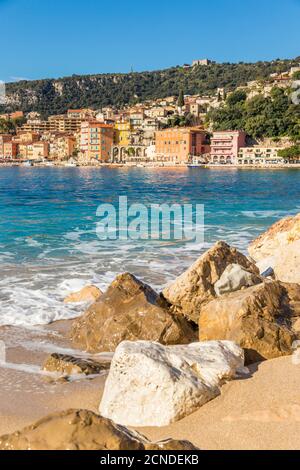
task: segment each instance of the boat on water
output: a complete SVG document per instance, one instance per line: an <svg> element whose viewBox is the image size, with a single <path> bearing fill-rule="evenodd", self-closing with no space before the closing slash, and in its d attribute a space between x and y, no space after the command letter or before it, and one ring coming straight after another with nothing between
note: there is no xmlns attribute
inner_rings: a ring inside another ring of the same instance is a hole
<svg viewBox="0 0 300 470"><path fill-rule="evenodd" d="M205 167L205 160L202 158L196 157L192 157L194 158L190 158L189 163L187 165L188 168L201 168Z"/></svg>
<svg viewBox="0 0 300 470"><path fill-rule="evenodd" d="M65 162L64 165L66 167L76 167L78 166L77 162L73 159L71 157L71 159Z"/></svg>
<svg viewBox="0 0 300 470"><path fill-rule="evenodd" d="M32 162L28 160L28 161L23 162L22 165L22 166L27 167L32 167L33 165L33 163Z"/></svg>
<svg viewBox="0 0 300 470"><path fill-rule="evenodd" d="M205 164L201 163L199 163L191 164L193 163L187 165L188 168L201 168L205 167Z"/></svg>
<svg viewBox="0 0 300 470"><path fill-rule="evenodd" d="M75 163L68 162L63 165L66 167L77 167L76 163Z"/></svg>

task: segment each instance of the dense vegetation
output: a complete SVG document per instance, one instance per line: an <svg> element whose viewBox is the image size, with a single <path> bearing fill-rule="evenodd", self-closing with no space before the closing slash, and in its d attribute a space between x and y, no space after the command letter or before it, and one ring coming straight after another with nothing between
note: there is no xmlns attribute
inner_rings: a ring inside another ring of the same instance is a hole
<svg viewBox="0 0 300 470"><path fill-rule="evenodd" d="M298 159L300 155L300 145L293 145L292 147L281 149L278 153L279 156L284 158L288 160L291 159L291 160L296 159Z"/></svg>
<svg viewBox="0 0 300 470"><path fill-rule="evenodd" d="M215 93L218 87L225 87L228 92L252 80L265 80L271 73L285 71L291 66L298 64L300 58L293 60L278 60L270 62L245 63L233 64L228 63L205 66L198 66L188 69L177 67L159 71L123 74L108 74L84 76L74 76L55 80L51 79L32 81L23 81L15 83L7 84L7 105L5 111L23 110L24 112L37 111L45 116L64 112L69 108L91 107L97 109L108 105L121 106L139 101L144 101L148 99L162 98L172 95L180 95L181 89L187 94L210 94Z"/></svg>
<svg viewBox="0 0 300 470"><path fill-rule="evenodd" d="M246 91L238 90L229 95L224 106L209 113L208 118L212 123L214 130L232 130L243 129L251 138L258 139L264 137L269 137L278 138L286 135L296 141L300 139L300 105L293 104L290 100L288 91L277 88L273 88L270 96L266 97L259 95L247 100Z"/></svg>
<svg viewBox="0 0 300 470"><path fill-rule="evenodd" d="M0 134L4 133L5 134L13 134L16 132L17 128L21 126L24 122L24 119L22 118L18 118L10 120L4 119L0 119Z"/></svg>

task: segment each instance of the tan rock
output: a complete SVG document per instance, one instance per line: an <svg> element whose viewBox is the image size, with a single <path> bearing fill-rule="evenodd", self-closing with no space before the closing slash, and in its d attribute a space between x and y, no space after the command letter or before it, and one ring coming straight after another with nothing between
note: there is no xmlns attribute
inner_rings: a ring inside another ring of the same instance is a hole
<svg viewBox="0 0 300 470"><path fill-rule="evenodd" d="M70 410L48 416L34 424L18 432L0 437L0 450L116 450L196 450L197 448L187 441L183 441L169 440L156 443L152 443L139 433L130 430L122 426L118 426L111 421L86 410Z"/></svg>
<svg viewBox="0 0 300 470"><path fill-rule="evenodd" d="M223 296L210 302L202 307L199 320L199 335L200 341L215 340L229 340L234 341L246 350L246 363L250 363L291 354L293 341L297 338L293 325L300 316L300 286L295 284L284 284L277 281L266 281L265 283Z"/></svg>
<svg viewBox="0 0 300 470"><path fill-rule="evenodd" d="M66 303L70 303L89 302L87 301L93 302L97 300L101 297L102 293L100 289L95 286L86 286L78 292L73 293L67 296L64 301Z"/></svg>
<svg viewBox="0 0 300 470"><path fill-rule="evenodd" d="M250 256L256 261L260 261L278 255L278 251L281 251L290 244L300 239L300 213L294 217L285 218L277 222L251 243L248 249Z"/></svg>
<svg viewBox="0 0 300 470"><path fill-rule="evenodd" d="M81 318L74 321L71 333L72 340L78 345L89 351L96 352L110 352L115 350L119 343L125 340L133 341L140 340L156 341L164 344L184 344L197 340L197 334L187 320L182 317L176 316L169 311L167 303L151 288L130 274L119 275L98 302L94 303Z"/></svg>
<svg viewBox="0 0 300 470"><path fill-rule="evenodd" d="M284 282L291 283L296 283L300 284L300 239L281 248L278 252L275 258L274 263L274 271L276 279Z"/></svg>
<svg viewBox="0 0 300 470"><path fill-rule="evenodd" d="M43 367L43 371L54 372L66 376L74 375L78 374L91 375L98 374L104 370L108 370L110 366L110 362L98 362L94 360L78 358L71 356L54 353L50 355L51 356L45 360Z"/></svg>
<svg viewBox="0 0 300 470"><path fill-rule="evenodd" d="M214 286L221 277L227 267L232 264L237 264L254 274L259 274L258 268L245 256L234 248L223 242L219 242L205 253L185 272L163 291L163 295L168 302L173 305L174 312L183 314L189 319L197 323L199 318L199 313L202 305L216 297Z"/></svg>

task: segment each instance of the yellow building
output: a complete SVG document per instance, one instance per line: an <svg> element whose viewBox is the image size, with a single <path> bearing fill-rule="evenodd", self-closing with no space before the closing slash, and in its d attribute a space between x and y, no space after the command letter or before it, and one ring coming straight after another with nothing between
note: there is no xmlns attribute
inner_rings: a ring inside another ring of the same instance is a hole
<svg viewBox="0 0 300 470"><path fill-rule="evenodd" d="M131 130L131 124L128 122L118 122L115 124L114 143L116 145L126 146L130 145L131 141L130 140L132 128Z"/></svg>

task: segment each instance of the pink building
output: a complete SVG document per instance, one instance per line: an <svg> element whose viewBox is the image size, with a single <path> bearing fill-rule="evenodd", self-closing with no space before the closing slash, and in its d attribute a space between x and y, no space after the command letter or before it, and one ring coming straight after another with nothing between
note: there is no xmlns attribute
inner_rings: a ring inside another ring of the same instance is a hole
<svg viewBox="0 0 300 470"><path fill-rule="evenodd" d="M211 140L211 146L210 163L221 164L236 164L240 147L245 147L246 133L242 131L218 131L213 133L213 136Z"/></svg>

